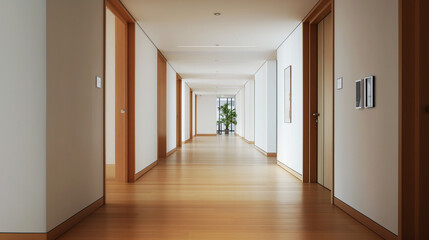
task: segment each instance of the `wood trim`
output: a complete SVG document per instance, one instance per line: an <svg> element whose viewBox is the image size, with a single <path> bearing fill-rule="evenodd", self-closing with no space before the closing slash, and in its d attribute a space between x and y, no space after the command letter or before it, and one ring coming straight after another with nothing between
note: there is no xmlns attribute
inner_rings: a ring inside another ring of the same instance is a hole
<svg viewBox="0 0 429 240"><path fill-rule="evenodd" d="M197 118L198 120L197 115L197 95L195 95L195 105L194 103L195 107L195 135L198 135L197 130Z"/></svg>
<svg viewBox="0 0 429 240"><path fill-rule="evenodd" d="M286 165L279 161L277 161L277 165L279 166L292 175L301 181L303 181L303 176L297 172L290 168Z"/></svg>
<svg viewBox="0 0 429 240"><path fill-rule="evenodd" d="M157 160L142 170L135 174L135 181L136 181L149 171L153 168L158 164L158 161Z"/></svg>
<svg viewBox="0 0 429 240"><path fill-rule="evenodd" d="M63 234L69 230L74 226L80 222L91 214L99 208L104 205L105 200L104 197L102 197L91 204L59 225L47 233L47 240L52 240L56 239Z"/></svg>
<svg viewBox="0 0 429 240"><path fill-rule="evenodd" d="M318 75L317 62L318 61L317 56L317 24L329 14L334 12L334 0L320 0L305 18L303 22L303 105L303 182L310 183L317 183L317 126L312 113L317 113L317 79ZM331 202L333 202L334 185L332 183ZM333 18L332 24L334 25L334 14L332 14ZM333 51L332 56L334 56L334 46L332 46ZM336 29L333 28L333 36ZM334 171L332 171L333 175L334 178Z"/></svg>
<svg viewBox="0 0 429 240"><path fill-rule="evenodd" d="M105 6L120 20L126 25L126 36L125 40L126 50L126 54L125 59L115 59L117 61L126 63L125 97L126 101L125 105L126 113L126 119L125 134L126 141L125 148L126 153L124 153L125 157L125 162L116 163L116 173L120 180L130 182L134 182L135 166L135 21L134 19L122 3L118 0L105 0ZM116 54L115 57L119 55ZM104 41L105 43L105 36Z"/></svg>
<svg viewBox="0 0 429 240"><path fill-rule="evenodd" d="M134 23L135 21L133 17L132 16L121 2L120 0L105 0L105 4L107 8L112 11L115 15L119 17L124 21L128 23Z"/></svg>
<svg viewBox="0 0 429 240"><path fill-rule="evenodd" d="M106 14L107 10L106 1L103 2L104 5L103 8L104 9L103 16L103 28L104 26L103 33L103 72L104 84L102 84L103 96L103 198L106 194L106 96L106 80L105 82L106 76ZM105 204L105 197L104 200L103 204Z"/></svg>
<svg viewBox="0 0 429 240"><path fill-rule="evenodd" d="M192 141L192 139L190 138L184 141L181 142L184 144L185 144Z"/></svg>
<svg viewBox="0 0 429 240"><path fill-rule="evenodd" d="M268 157L277 157L277 153L268 153L266 152L262 149L255 145L254 145L256 149L264 155Z"/></svg>
<svg viewBox="0 0 429 240"><path fill-rule="evenodd" d="M128 104L127 102L128 110L128 182L135 182L135 23L128 23L128 76Z"/></svg>
<svg viewBox="0 0 429 240"><path fill-rule="evenodd" d="M429 86L428 82L429 74L429 49L427 45L429 34L427 30L429 26L429 2L425 0L399 0L399 116L399 213L399 238L404 239L421 239L429 235L429 208L427 202L429 202L429 180L427 172L429 172L429 149L424 146L429 146L429 110L425 109L429 106Z"/></svg>
<svg viewBox="0 0 429 240"><path fill-rule="evenodd" d="M157 82L157 131L158 135L157 139L158 143L158 159L166 158L167 149L166 144L167 132L166 134L167 122L167 91L166 87L167 81L167 62L165 58L159 50L158 53L158 64L157 75L158 73Z"/></svg>
<svg viewBox="0 0 429 240"><path fill-rule="evenodd" d="M338 199L338 198L334 197L334 205L341 209L349 215L379 235L383 238L387 240L395 240L399 238L394 234L385 228L366 216L350 206Z"/></svg>
<svg viewBox="0 0 429 240"><path fill-rule="evenodd" d="M166 157L168 157L173 154L173 153L177 151L177 147L173 149L166 154Z"/></svg>
<svg viewBox="0 0 429 240"><path fill-rule="evenodd" d="M196 134L196 136L217 136L217 134Z"/></svg>
<svg viewBox="0 0 429 240"><path fill-rule="evenodd" d="M47 238L47 234L45 233L0 233L0 240L46 240Z"/></svg>
<svg viewBox="0 0 429 240"><path fill-rule="evenodd" d="M176 145L177 147L181 147L182 143L182 80L179 74L176 74Z"/></svg>
<svg viewBox="0 0 429 240"><path fill-rule="evenodd" d="M193 91L194 90L190 89L190 139L194 138L193 137L193 120L194 122L193 115Z"/></svg>

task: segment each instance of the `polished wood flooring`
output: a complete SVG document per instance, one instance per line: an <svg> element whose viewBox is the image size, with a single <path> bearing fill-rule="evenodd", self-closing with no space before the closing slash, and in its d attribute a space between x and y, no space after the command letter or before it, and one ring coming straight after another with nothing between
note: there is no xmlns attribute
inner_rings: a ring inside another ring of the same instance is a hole
<svg viewBox="0 0 429 240"><path fill-rule="evenodd" d="M221 137L197 137L163 161L133 184L116 183L111 177L111 173L107 173L106 198L107 204L62 236L61 240L78 239L94 240L99 239L186 240L227 240L232 239L255 240L300 239L380 239L377 235L339 209L330 204L330 191L317 184L303 184L296 178L277 166L274 158L267 158L255 149L253 145L248 144L238 137Z"/></svg>

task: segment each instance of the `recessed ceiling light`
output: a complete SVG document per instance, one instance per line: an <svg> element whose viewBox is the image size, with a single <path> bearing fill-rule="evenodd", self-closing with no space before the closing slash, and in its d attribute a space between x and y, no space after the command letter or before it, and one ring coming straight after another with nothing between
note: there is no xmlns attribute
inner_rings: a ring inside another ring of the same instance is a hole
<svg viewBox="0 0 429 240"><path fill-rule="evenodd" d="M219 12L217 12L213 14L216 16L220 16L222 14Z"/></svg>

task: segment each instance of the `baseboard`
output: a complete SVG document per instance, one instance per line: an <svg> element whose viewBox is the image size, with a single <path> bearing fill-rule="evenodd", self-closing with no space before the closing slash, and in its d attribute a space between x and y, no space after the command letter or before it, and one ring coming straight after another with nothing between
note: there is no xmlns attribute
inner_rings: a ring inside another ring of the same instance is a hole
<svg viewBox="0 0 429 240"><path fill-rule="evenodd" d="M268 153L266 152L262 149L255 145L255 148L260 152L266 156L269 157L277 157L277 153Z"/></svg>
<svg viewBox="0 0 429 240"><path fill-rule="evenodd" d="M63 234L90 215L100 207L104 205L104 197L101 197L101 198L97 200L85 208L56 227L47 233L47 240L52 240L56 239Z"/></svg>
<svg viewBox="0 0 429 240"><path fill-rule="evenodd" d="M47 233L0 233L0 240L54 240L61 236L77 224L83 220L90 215L100 207L104 205L105 202L103 197L100 198L71 217Z"/></svg>
<svg viewBox="0 0 429 240"><path fill-rule="evenodd" d="M244 141L249 144L254 144L255 142L254 141L250 141L244 138L243 139Z"/></svg>
<svg viewBox="0 0 429 240"><path fill-rule="evenodd" d="M303 179L302 175L290 168L286 165L279 161L277 161L277 165L279 166L292 175L301 181L303 181Z"/></svg>
<svg viewBox="0 0 429 240"><path fill-rule="evenodd" d="M217 134L198 134L195 136L217 136Z"/></svg>
<svg viewBox="0 0 429 240"><path fill-rule="evenodd" d="M158 163L158 161L156 161L154 162L142 170L135 174L135 181L136 181L146 173L156 166Z"/></svg>
<svg viewBox="0 0 429 240"><path fill-rule="evenodd" d="M47 234L45 233L0 233L0 240L46 240L47 238Z"/></svg>
<svg viewBox="0 0 429 240"><path fill-rule="evenodd" d="M335 197L334 198L334 205L341 209L349 215L379 235L383 238L387 240L395 240L399 239L398 236L391 232L387 229L375 222L374 221L358 211L342 201Z"/></svg>
<svg viewBox="0 0 429 240"><path fill-rule="evenodd" d="M190 138L184 141L182 141L182 144L185 144L191 141L193 139Z"/></svg>
<svg viewBox="0 0 429 240"><path fill-rule="evenodd" d="M168 157L172 154L177 151L177 148L175 148L173 149L166 154L166 157Z"/></svg>

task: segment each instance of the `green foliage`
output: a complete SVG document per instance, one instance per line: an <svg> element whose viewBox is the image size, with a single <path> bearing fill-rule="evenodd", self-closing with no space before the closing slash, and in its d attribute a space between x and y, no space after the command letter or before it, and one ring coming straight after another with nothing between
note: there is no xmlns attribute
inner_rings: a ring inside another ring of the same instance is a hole
<svg viewBox="0 0 429 240"><path fill-rule="evenodd" d="M236 110L234 109L229 109L229 104L227 103L222 106L218 107L220 111L220 119L218 122L217 120L218 124L222 124L221 123L225 124L226 129L230 130L229 129L230 125L233 124L237 124L236 118L237 118Z"/></svg>

